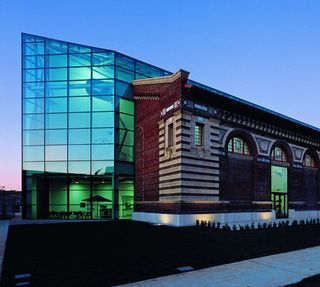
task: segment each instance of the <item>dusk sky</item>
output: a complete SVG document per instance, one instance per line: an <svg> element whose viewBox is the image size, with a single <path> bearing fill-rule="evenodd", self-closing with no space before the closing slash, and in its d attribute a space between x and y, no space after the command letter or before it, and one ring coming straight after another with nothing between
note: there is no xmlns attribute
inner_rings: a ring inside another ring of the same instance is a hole
<svg viewBox="0 0 320 287"><path fill-rule="evenodd" d="M190 78L210 86L292 117L320 128L320 119L318 111L320 104L319 90L320 78L320 1L268 0L234 0L182 1L176 0L148 1L94 0L89 1L73 0L57 1L29 0L0 0L0 162L0 185L8 189L21 189L21 107L20 72L21 32L29 33L87 45L116 50L123 53L173 72L181 68L190 72Z"/></svg>

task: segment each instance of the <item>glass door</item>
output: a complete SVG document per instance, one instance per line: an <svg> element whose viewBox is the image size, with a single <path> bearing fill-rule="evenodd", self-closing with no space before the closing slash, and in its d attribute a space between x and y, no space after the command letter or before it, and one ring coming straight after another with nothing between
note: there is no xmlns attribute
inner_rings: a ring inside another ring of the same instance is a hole
<svg viewBox="0 0 320 287"><path fill-rule="evenodd" d="M277 166L272 165L271 168L271 193L272 207L274 211L275 209L276 214L276 218L287 218L288 216L288 182L287 167Z"/></svg>

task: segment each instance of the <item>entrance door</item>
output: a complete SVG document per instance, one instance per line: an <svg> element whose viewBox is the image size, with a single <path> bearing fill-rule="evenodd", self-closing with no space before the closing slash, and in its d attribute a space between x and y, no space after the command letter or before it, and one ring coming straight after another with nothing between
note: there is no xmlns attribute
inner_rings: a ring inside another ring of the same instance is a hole
<svg viewBox="0 0 320 287"><path fill-rule="evenodd" d="M276 214L276 218L287 218L288 216L288 195L286 194L276 193L272 193L272 208L275 210Z"/></svg>
<svg viewBox="0 0 320 287"><path fill-rule="evenodd" d="M288 184L287 167L277 166L272 165L271 168L271 193L272 207L274 211L275 209L276 214L276 218L287 218L288 216Z"/></svg>

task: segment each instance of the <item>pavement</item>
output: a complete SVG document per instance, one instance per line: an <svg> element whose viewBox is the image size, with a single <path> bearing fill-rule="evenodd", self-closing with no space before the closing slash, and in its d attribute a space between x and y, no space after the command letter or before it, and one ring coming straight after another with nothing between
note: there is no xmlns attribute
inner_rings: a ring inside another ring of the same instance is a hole
<svg viewBox="0 0 320 287"><path fill-rule="evenodd" d="M320 246L316 247L310 248L252 259L193 271L185 272L179 274L166 276L138 282L121 285L123 287L184 287L188 286L197 287L204 287L208 286L213 287L270 287L283 286L301 281L303 279L320 273Z"/></svg>

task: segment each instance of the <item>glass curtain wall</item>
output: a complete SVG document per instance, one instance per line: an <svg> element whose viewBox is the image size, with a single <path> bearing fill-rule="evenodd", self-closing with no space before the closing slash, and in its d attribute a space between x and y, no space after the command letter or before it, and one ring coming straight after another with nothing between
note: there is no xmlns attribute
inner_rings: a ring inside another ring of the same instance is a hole
<svg viewBox="0 0 320 287"><path fill-rule="evenodd" d="M133 209L134 175L134 106L131 81L135 79L164 76L170 73L113 51L84 46L26 34L22 34L22 98L23 184L24 206L23 217L28 218L85 218L89 219L130 218Z"/></svg>

